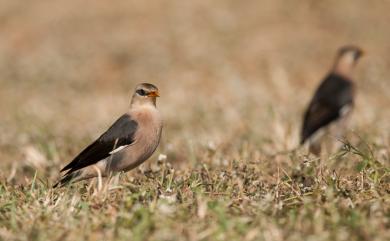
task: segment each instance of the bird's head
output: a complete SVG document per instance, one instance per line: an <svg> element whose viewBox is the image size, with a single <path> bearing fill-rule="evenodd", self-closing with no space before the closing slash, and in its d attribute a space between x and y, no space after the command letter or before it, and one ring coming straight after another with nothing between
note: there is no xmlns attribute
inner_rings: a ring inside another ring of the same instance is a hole
<svg viewBox="0 0 390 241"><path fill-rule="evenodd" d="M159 97L159 93L158 89L155 85L147 83L138 84L134 92L131 103L132 105L137 104L151 104L156 105L156 98Z"/></svg>
<svg viewBox="0 0 390 241"><path fill-rule="evenodd" d="M345 46L339 49L338 56L339 60L341 58L345 58L350 59L351 62L355 62L359 60L359 58L363 56L364 55L364 51L360 48L356 46L350 45L349 46Z"/></svg>
<svg viewBox="0 0 390 241"><path fill-rule="evenodd" d="M340 48L336 57L335 66L334 65L334 70L336 73L344 75L349 76L356 65L358 61L363 55L364 53L362 49L356 46L350 45L349 46L345 46Z"/></svg>

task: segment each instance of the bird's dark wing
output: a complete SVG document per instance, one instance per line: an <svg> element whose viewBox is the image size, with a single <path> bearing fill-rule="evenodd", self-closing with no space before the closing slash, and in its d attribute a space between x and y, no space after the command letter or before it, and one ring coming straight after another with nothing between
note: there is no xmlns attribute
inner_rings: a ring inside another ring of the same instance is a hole
<svg viewBox="0 0 390 241"><path fill-rule="evenodd" d="M138 125L136 121L131 119L131 116L127 114L123 114L105 133L103 133L100 137L87 147L67 165L60 172L67 171L67 175L68 174L85 167L96 163L101 160L109 156L111 152L119 147L129 145L134 142L134 136Z"/></svg>
<svg viewBox="0 0 390 241"><path fill-rule="evenodd" d="M330 74L321 84L317 90L305 113L301 135L301 145L312 135L318 130L323 127L338 119L342 116L342 108L348 106L353 106L353 86L352 82L339 75L334 74Z"/></svg>

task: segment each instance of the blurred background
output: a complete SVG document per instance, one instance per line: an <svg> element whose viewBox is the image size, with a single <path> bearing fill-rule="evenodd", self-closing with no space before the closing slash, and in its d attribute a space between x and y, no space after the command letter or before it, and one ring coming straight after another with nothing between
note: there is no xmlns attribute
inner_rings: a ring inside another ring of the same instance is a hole
<svg viewBox="0 0 390 241"><path fill-rule="evenodd" d="M366 55L359 64L355 75L358 86L357 108L353 117L353 131L379 145L389 147L390 28L389 1L337 0L292 2L288 1L202 1L163 0L159 1L79 1L75 0L59 1L48 0L14 1L0 0L0 177L14 180L23 179L23 173L31 176L37 168L53 181L58 175L58 170L93 139L97 137L127 109L131 93L138 82L149 82L157 85L162 93L157 105L165 118L165 127L159 153L168 154L168 159L182 168L208 161L207 152L218 150L216 160L247 156L240 153L244 146L249 146L248 159L262 159L262 155L295 147L297 143L302 113L316 86L328 72L338 48L346 44L357 44L365 50Z"/></svg>

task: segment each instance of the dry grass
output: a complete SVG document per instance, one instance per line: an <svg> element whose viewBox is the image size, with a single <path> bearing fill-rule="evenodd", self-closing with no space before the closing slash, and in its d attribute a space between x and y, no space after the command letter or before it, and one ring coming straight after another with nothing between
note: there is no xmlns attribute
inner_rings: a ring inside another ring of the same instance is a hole
<svg viewBox="0 0 390 241"><path fill-rule="evenodd" d="M151 3L143 1L60 1L38 0L25 2L0 0L0 134L0 240L286 240L390 240L390 111L389 107L390 45L390 4L384 1L370 2L361 0L335 1L306 1L299 4L282 1L160 1ZM138 82L151 82L160 87L162 96L158 104L165 120L162 142L155 156L140 168L99 184L96 180L56 190L49 188L59 175L58 170L127 108L129 93ZM322 160L306 155L304 150L288 152L297 145L301 114L313 90L331 64L335 50L346 42L361 45L368 54L359 65L356 74L359 90L350 139L342 152ZM168 158L157 162L158 154L166 154Z"/></svg>

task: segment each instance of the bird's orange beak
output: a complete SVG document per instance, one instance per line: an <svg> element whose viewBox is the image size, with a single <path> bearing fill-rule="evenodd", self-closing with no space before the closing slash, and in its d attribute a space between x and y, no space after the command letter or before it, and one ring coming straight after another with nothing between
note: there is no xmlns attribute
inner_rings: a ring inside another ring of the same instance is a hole
<svg viewBox="0 0 390 241"><path fill-rule="evenodd" d="M153 91L149 93L148 96L149 97L160 97L159 92L157 91Z"/></svg>

